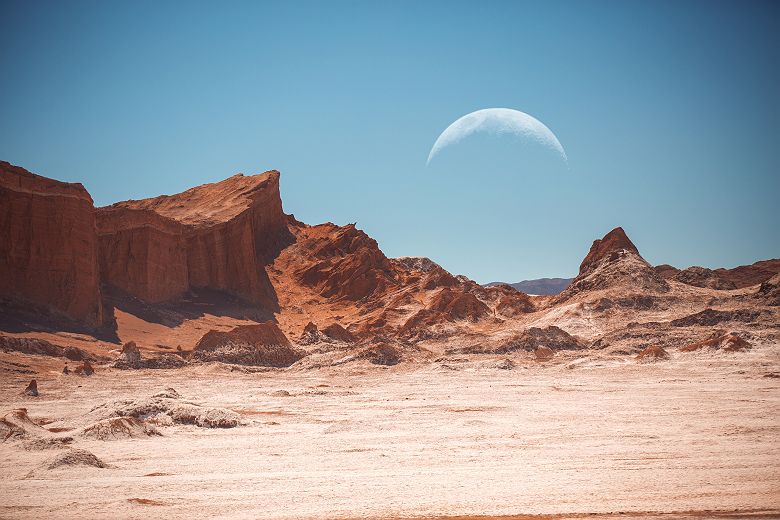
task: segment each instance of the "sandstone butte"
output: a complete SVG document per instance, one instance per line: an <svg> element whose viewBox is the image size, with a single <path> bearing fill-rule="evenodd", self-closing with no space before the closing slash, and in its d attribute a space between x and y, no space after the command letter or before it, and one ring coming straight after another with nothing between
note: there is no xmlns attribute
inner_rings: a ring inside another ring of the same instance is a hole
<svg viewBox="0 0 780 520"><path fill-rule="evenodd" d="M433 262L423 258L388 259L374 240L353 225L339 226L331 223L309 226L284 213L279 190L280 172L270 171L256 175L235 175L217 183L199 186L174 195L121 202L94 210L91 198L81 185L60 183L3 162L2 180L3 224L3 280L0 297L48 306L92 327L102 323L100 287L151 304L174 302L197 289L213 290L234 296L285 323L287 333L298 334L312 317L338 331L342 326L334 316L349 325L340 336L413 332L416 328L462 320L475 321L534 310L527 295L506 287L484 288L464 277L455 277ZM293 307L298 313L284 313Z"/></svg>
<svg viewBox="0 0 780 520"><path fill-rule="evenodd" d="M95 211L91 197L81 184L61 182L34 174L0 160L0 297L26 303L46 310L56 317L63 316L93 327L102 325L104 318L100 295L100 282L98 264L97 237L95 231Z"/></svg>

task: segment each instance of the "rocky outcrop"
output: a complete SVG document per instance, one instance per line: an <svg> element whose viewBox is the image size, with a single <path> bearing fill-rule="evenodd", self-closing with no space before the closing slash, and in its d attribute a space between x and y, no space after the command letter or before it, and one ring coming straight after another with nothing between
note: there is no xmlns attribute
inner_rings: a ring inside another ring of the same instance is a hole
<svg viewBox="0 0 780 520"><path fill-rule="evenodd" d="M217 361L234 364L277 367L287 367L304 357L305 353L293 347L287 338L275 323L271 321L259 324L239 326L228 332L212 331L207 332L196 345L192 355L194 359L205 361Z"/></svg>
<svg viewBox="0 0 780 520"><path fill-rule="evenodd" d="M325 298L357 301L365 298L381 296L389 286L396 284L390 261L379 248L376 242L362 231L351 225L340 227L329 223L309 228L306 238L295 245L296 258L304 260L294 274L299 283L312 289Z"/></svg>
<svg viewBox="0 0 780 520"><path fill-rule="evenodd" d="M358 340L353 334L337 323L333 323L323 328L322 333L326 336L332 339L346 343L354 343Z"/></svg>
<svg viewBox="0 0 780 520"><path fill-rule="evenodd" d="M68 359L81 361L87 359L97 360L97 357L91 355L76 347L64 347L53 344L48 341L36 338L30 338L6 336L0 336L0 349L28 354L49 356L56 357L63 357Z"/></svg>
<svg viewBox="0 0 780 520"><path fill-rule="evenodd" d="M762 283L755 295L755 298L759 301L769 306L780 306L780 274L774 276L770 279Z"/></svg>
<svg viewBox="0 0 780 520"><path fill-rule="evenodd" d="M159 302L180 296L191 288L206 288L228 292L266 309L278 310L276 295L265 270L266 266L290 239L286 216L283 212L279 190L279 173L274 171L252 176L236 175L218 183L203 185L175 195L118 203L98 210L97 219L100 247L101 273L105 281L134 296L150 302Z"/></svg>
<svg viewBox="0 0 780 520"><path fill-rule="evenodd" d="M28 385L24 391L23 393L28 396L37 397L39 394L37 384L37 382L34 378Z"/></svg>
<svg viewBox="0 0 780 520"><path fill-rule="evenodd" d="M681 348L680 351L685 352L692 352L703 349L721 350L725 352L736 352L746 350L751 348L751 344L736 333L724 333L717 331L704 340L689 344Z"/></svg>
<svg viewBox="0 0 780 520"><path fill-rule="evenodd" d="M127 369L136 369L142 367L142 357L139 349L134 341L130 341L123 345L119 358L113 364L114 368Z"/></svg>
<svg viewBox="0 0 780 520"><path fill-rule="evenodd" d="M638 256L640 252L626 234L622 227L617 227L612 230L602 238L594 241L588 253L581 263L579 273L581 275L598 267L605 259L610 262L617 261L623 252L632 253Z"/></svg>
<svg viewBox="0 0 780 520"><path fill-rule="evenodd" d="M93 328L101 326L104 320L99 288L99 279L94 206L90 196L81 184L61 182L34 174L0 160L0 297L31 304L61 315Z"/></svg>
<svg viewBox="0 0 780 520"><path fill-rule="evenodd" d="M669 358L669 355L667 351L661 347L657 345L651 345L642 350L636 355L635 360L642 362L651 362L665 360Z"/></svg>
<svg viewBox="0 0 780 520"><path fill-rule="evenodd" d="M622 228L618 227L609 232L601 239L595 240L580 267L579 274L566 289L553 300L553 304L562 303L579 294L595 291L616 288L624 292L640 292L646 294L669 292L669 285L639 253Z"/></svg>
<svg viewBox="0 0 780 520"><path fill-rule="evenodd" d="M695 266L681 270L667 264L663 264L655 267L656 272L665 279L669 279L699 287L723 290L739 289L764 283L780 272L780 259L772 259L730 269L721 268L711 269Z"/></svg>

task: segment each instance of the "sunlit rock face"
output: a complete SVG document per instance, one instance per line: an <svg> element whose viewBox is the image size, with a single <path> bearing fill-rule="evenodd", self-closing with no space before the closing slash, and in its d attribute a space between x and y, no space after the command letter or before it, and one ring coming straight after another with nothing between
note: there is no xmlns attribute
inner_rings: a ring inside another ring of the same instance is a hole
<svg viewBox="0 0 780 520"><path fill-rule="evenodd" d="M121 202L98 210L98 231L100 238L101 272L106 282L146 301L159 302L180 296L191 288L206 288L227 291L261 307L276 309L276 299L265 270L266 263L275 256L288 240L287 219L282 210L278 172L270 171L259 175L250 176L236 175L218 183L203 185L175 195L142 200Z"/></svg>
<svg viewBox="0 0 780 520"><path fill-rule="evenodd" d="M34 174L22 168L0 161L0 297L33 304L93 327L99 326L104 321L100 297L95 222L95 211L91 197L81 184L60 182Z"/></svg>

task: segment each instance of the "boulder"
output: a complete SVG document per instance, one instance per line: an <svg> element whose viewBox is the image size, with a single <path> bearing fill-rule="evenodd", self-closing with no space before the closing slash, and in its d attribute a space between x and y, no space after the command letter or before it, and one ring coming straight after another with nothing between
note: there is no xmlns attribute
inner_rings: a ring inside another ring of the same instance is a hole
<svg viewBox="0 0 780 520"><path fill-rule="evenodd" d="M287 338L275 323L271 321L259 324L239 326L228 332L214 331L207 332L196 345L192 354L193 358L202 361L216 361L244 365L280 367L288 367L305 356L304 352L293 347Z"/></svg>
<svg viewBox="0 0 780 520"><path fill-rule="evenodd" d="M39 395L37 384L37 382L34 378L28 385L24 391L24 394L29 396L36 397Z"/></svg>

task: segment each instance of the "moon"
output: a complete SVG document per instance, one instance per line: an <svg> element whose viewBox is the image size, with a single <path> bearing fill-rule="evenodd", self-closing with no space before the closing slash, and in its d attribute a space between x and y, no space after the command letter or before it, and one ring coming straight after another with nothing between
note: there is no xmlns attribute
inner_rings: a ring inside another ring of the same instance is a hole
<svg viewBox="0 0 780 520"><path fill-rule="evenodd" d="M472 134L479 132L487 132L499 135L514 134L534 141L556 152L563 158L564 162L568 162L567 156L563 147L553 132L539 120L523 112L507 108L489 108L472 112L461 117L447 127L439 136L430 151L426 165L427 166L436 155L445 148L458 142Z"/></svg>

